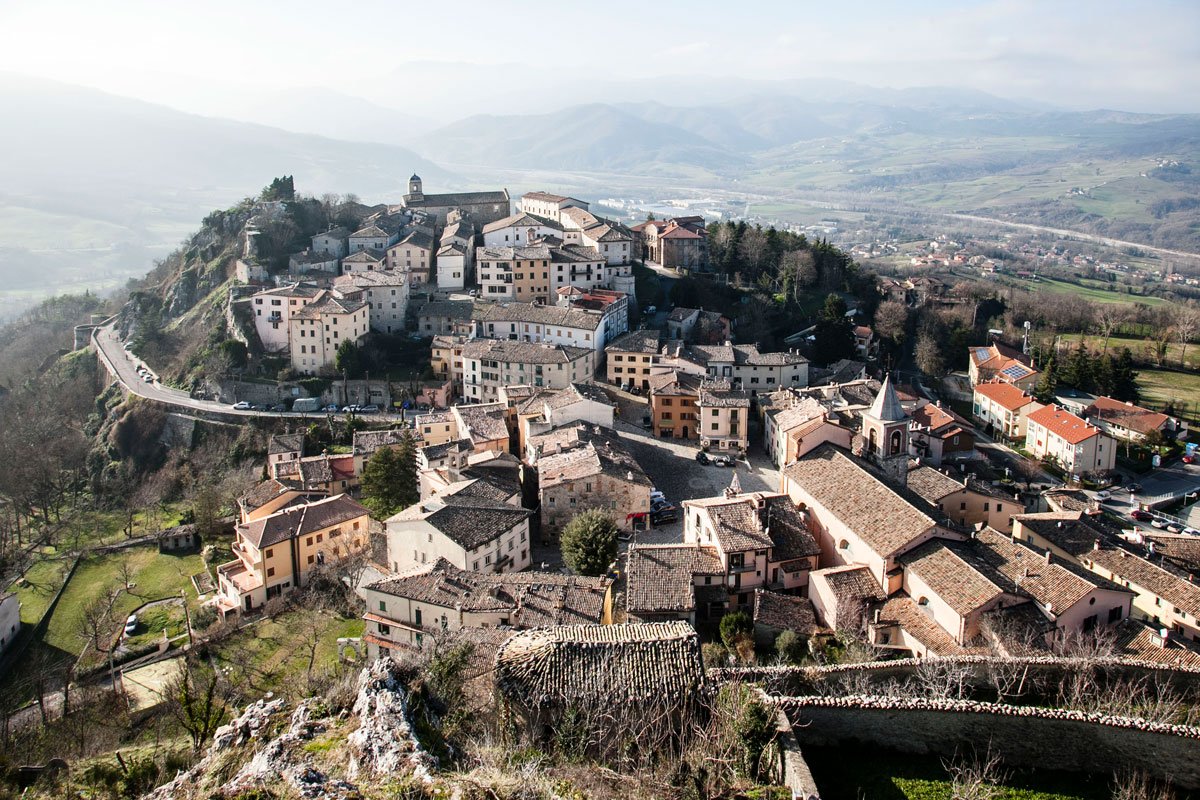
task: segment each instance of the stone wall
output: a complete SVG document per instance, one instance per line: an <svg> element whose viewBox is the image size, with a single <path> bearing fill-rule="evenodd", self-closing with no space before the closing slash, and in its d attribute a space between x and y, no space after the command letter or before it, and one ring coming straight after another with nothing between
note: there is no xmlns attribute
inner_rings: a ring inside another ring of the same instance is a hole
<svg viewBox="0 0 1200 800"><path fill-rule="evenodd" d="M1010 766L1051 767L1106 777L1123 768L1138 768L1183 789L1200 789L1200 728L1149 722L1094 713L962 701L860 696L832 697L808 696L770 699L788 715L800 745L827 746L853 742L879 746L906 753L956 756L969 743L981 752L989 746Z"/></svg>
<svg viewBox="0 0 1200 800"><path fill-rule="evenodd" d="M1171 666L1155 662L1126 659L1080 659L1045 656L1006 658L987 656L961 656L937 659L936 663L949 667L966 666L972 669L975 680L986 683L989 670L997 666L1009 670L1028 667L1032 676L1058 681L1067 672L1083 669L1098 670L1114 678L1136 679L1145 677L1157 682L1169 683L1179 689L1200 689L1200 671L1191 668ZM910 658L885 661L815 667L776 666L709 669L709 679L717 683L728 682L754 683L775 694L806 694L812 692L816 687L863 674L873 683L914 677L923 663L928 664L928 660Z"/></svg>

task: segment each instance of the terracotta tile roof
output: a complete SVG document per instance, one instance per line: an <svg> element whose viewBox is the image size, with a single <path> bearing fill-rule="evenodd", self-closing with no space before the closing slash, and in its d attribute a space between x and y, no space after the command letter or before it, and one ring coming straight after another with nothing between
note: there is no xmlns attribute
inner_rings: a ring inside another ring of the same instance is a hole
<svg viewBox="0 0 1200 800"><path fill-rule="evenodd" d="M628 352L646 354L658 354L660 349L661 332L653 329L631 331L606 344L605 351L610 353L615 352Z"/></svg>
<svg viewBox="0 0 1200 800"><path fill-rule="evenodd" d="M501 323L553 325L585 330L595 331L605 319L602 314L581 310L557 306L528 303L484 303L476 303L472 313L472 319L479 323Z"/></svg>
<svg viewBox="0 0 1200 800"><path fill-rule="evenodd" d="M1143 434L1164 428L1170 420L1167 415L1107 397L1097 397L1092 405L1084 410L1084 416L1090 419L1096 418L1110 425L1119 427Z"/></svg>
<svg viewBox="0 0 1200 800"><path fill-rule="evenodd" d="M536 629L515 634L502 645L496 656L496 688L511 701L530 709L558 705L603 705L653 702L674 705L691 699L704 686L705 679L698 635L685 621L596 626L566 626Z"/></svg>
<svg viewBox="0 0 1200 800"><path fill-rule="evenodd" d="M530 191L522 195L522 199L526 198L537 201L541 201L555 203L560 203L565 201L574 200L574 198L541 191Z"/></svg>
<svg viewBox="0 0 1200 800"><path fill-rule="evenodd" d="M305 491L297 481L271 478L257 484L239 498L239 505L244 513L251 512L266 505L280 496L290 492L307 495L311 493ZM315 494L323 494L323 491Z"/></svg>
<svg viewBox="0 0 1200 800"><path fill-rule="evenodd" d="M954 478L930 466L924 465L909 470L907 486L931 504L937 505L940 500L952 494L963 490L965 486Z"/></svg>
<svg viewBox="0 0 1200 800"><path fill-rule="evenodd" d="M820 572L839 602L882 601L885 596L878 582L872 575L868 567L860 565L847 565L847 566L825 569Z"/></svg>
<svg viewBox="0 0 1200 800"><path fill-rule="evenodd" d="M1014 516L1014 521L1019 521L1021 525L1067 553L1077 557L1093 549L1097 541L1108 541L1109 533L1094 523L1078 511L1063 511L1018 515Z"/></svg>
<svg viewBox="0 0 1200 800"><path fill-rule="evenodd" d="M1084 420L1057 406L1048 405L1028 415L1029 423L1035 423L1045 428L1049 433L1058 437L1071 444L1078 444L1100 434L1100 430L1090 425Z"/></svg>
<svg viewBox="0 0 1200 800"><path fill-rule="evenodd" d="M1164 642L1156 629L1143 622L1127 618L1116 627L1115 645L1121 657L1160 664L1181 669L1200 670L1200 645L1177 637L1170 637Z"/></svg>
<svg viewBox="0 0 1200 800"><path fill-rule="evenodd" d="M1030 395L1026 394L1023 390L1012 384L994 380L977 384L974 388L975 393L987 398L1009 411L1016 411L1032 403L1038 402Z"/></svg>
<svg viewBox="0 0 1200 800"><path fill-rule="evenodd" d="M294 452L303 453L304 435L298 433L296 434L281 434L273 435L270 439L268 449L268 454L278 454Z"/></svg>
<svg viewBox="0 0 1200 800"><path fill-rule="evenodd" d="M907 571L913 573L960 616L966 616L1000 597L1006 593L1006 588L994 580L993 571L980 564L975 554L966 549L952 546L950 542L942 539L933 539L904 554L899 559Z"/></svg>
<svg viewBox="0 0 1200 800"><path fill-rule="evenodd" d="M973 541L965 543L986 564L1002 577L999 582L1012 592L1027 595L1057 616L1097 589L1129 592L1124 587L1100 577L1071 562L1062 560L1052 555L1048 562L1045 554L990 528L985 528L977 532Z"/></svg>
<svg viewBox="0 0 1200 800"><path fill-rule="evenodd" d="M890 556L935 525L935 520L904 497L850 454L833 445L822 444L785 468L782 475L800 487L851 530L880 556Z"/></svg>
<svg viewBox="0 0 1200 800"><path fill-rule="evenodd" d="M767 591L760 588L756 590L753 611L754 624L778 631L791 630L806 636L811 636L823 630L817 622L815 610L811 601L806 598Z"/></svg>
<svg viewBox="0 0 1200 800"><path fill-rule="evenodd" d="M237 526L238 533L260 549L318 530L369 516L368 510L347 495L342 494L279 511L261 519Z"/></svg>
<svg viewBox="0 0 1200 800"><path fill-rule="evenodd" d="M696 600L694 582L696 576L711 576L719 585L724 576L724 568L714 548L694 545L634 545L629 548L626 572L626 608L631 615L667 612L690 612L696 608Z"/></svg>
<svg viewBox="0 0 1200 800"><path fill-rule="evenodd" d="M1090 568L1096 568L1113 575L1113 580L1121 582L1128 581L1136 591L1152 593L1195 618L1200 616L1200 587L1146 560L1123 549L1105 547L1080 555L1080 560ZM1171 609L1164 609L1164 615Z"/></svg>
<svg viewBox="0 0 1200 800"><path fill-rule="evenodd" d="M924 645L930 652L940 656L959 655L968 651L956 642L953 637L921 611L915 602L908 595L898 594L890 598L880 606L879 624L890 623L899 625L907 635Z"/></svg>
<svg viewBox="0 0 1200 800"><path fill-rule="evenodd" d="M1176 534L1147 534L1143 535L1148 545L1153 542L1156 558L1164 558L1174 563L1177 567L1192 572L1200 572L1200 537L1192 535Z"/></svg>
<svg viewBox="0 0 1200 800"><path fill-rule="evenodd" d="M460 496L455 494L439 495L400 511L387 520L388 524L402 522L423 521L440 532L464 550L470 551L500 538L528 520L533 513L526 509L510 505L500 500L489 500L468 493Z"/></svg>
<svg viewBox="0 0 1200 800"><path fill-rule="evenodd" d="M538 343L506 340L474 339L465 343L463 347L463 358L493 360L504 363L539 364L566 364L586 357L594 351L588 349L557 344Z"/></svg>
<svg viewBox="0 0 1200 800"><path fill-rule="evenodd" d="M411 436L413 432L403 428L375 431L355 431L353 435L353 454L368 457L381 448L387 446L397 446L403 441L406 434Z"/></svg>
<svg viewBox="0 0 1200 800"><path fill-rule="evenodd" d="M366 589L436 606L456 612L460 606L464 612L506 612L511 626L521 628L549 625L576 625L597 624L602 620L609 579L539 572L506 573L502 574L472 572L459 569L443 559L370 585Z"/></svg>
<svg viewBox="0 0 1200 800"><path fill-rule="evenodd" d="M610 435L600 434L594 435L580 447L559 453L553 453L539 457L537 464L539 484L543 489L594 475L605 474L631 485L652 486L653 484L636 459L623 445L611 430Z"/></svg>

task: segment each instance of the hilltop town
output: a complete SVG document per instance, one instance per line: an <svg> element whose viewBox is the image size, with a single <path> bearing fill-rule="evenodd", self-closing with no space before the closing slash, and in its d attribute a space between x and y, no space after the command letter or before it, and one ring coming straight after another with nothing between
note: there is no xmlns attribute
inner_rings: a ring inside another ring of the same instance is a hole
<svg viewBox="0 0 1200 800"><path fill-rule="evenodd" d="M1195 753L1200 638L1200 519L1192 507L1200 477L1182 408L1139 406L1137 369L1128 347L1094 350L1007 323L989 329L988 298L959 296L928 278L878 278L826 243L724 226L694 215L626 223L593 210L590 201L544 191L431 194L414 174L399 205L344 202L312 232L295 227L301 199L288 177L219 219L227 240L190 243L179 272L135 290L119 313L76 328L76 346L50 374L102 389L80 401L96 444L69 458L93 471L47 506L36 475L1 487L18 577L0 606L7 669L23 674L25 695L6 706L6 730L64 730L76 704L119 693L122 713L146 720L169 709L195 745L189 757L141 788L157 797L358 797L400 780L413 798L485 784L484 751L512 772L517 749L545 752L549 797L617 793L620 780L590 787L570 766L583 760L642 775L631 791L646 796L730 796L758 785L785 797L816 797L833 784L830 753L912 737L918 749L970 767L952 743L992 725L1004 735L979 745L1013 769L1045 770L1042 745L1060 747L1053 767L1108 782L1114 773L1200 789ZM109 496L123 535L76 531L73 545L51 521L83 488ZM733 277L717 269L735 235L777 244L777 266L751 265L744 246ZM44 653L83 579L91 584L72 621L81 651L46 662ZM152 453L168 487L148 503L120 465ZM970 307L969 318L934 360L923 324ZM45 571L59 552L76 559L65 576ZM707 736L725 760L714 766L696 748ZM506 756L480 749L483 735L505 738Z"/></svg>

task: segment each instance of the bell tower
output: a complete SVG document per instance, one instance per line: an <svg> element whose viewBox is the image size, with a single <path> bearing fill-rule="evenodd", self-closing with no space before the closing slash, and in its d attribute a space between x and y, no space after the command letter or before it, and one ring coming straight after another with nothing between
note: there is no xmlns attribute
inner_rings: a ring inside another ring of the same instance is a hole
<svg viewBox="0 0 1200 800"><path fill-rule="evenodd" d="M885 376L881 388L869 410L862 414L862 435L865 442L864 455L884 472L886 476L900 485L905 485L907 481L909 454L909 418L898 399L889 376Z"/></svg>
<svg viewBox="0 0 1200 800"><path fill-rule="evenodd" d="M408 182L408 193L405 199L416 200L423 200L423 195L422 180L415 172L410 178Z"/></svg>

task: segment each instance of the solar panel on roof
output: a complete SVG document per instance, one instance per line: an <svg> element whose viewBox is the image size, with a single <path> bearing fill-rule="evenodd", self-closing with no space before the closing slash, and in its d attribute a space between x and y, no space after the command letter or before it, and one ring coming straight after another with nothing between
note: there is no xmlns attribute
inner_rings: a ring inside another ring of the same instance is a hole
<svg viewBox="0 0 1200 800"><path fill-rule="evenodd" d="M991 354L989 348L977 348L976 353L977 359L984 360L988 358Z"/></svg>
<svg viewBox="0 0 1200 800"><path fill-rule="evenodd" d="M1030 374L1031 370L1023 365L1011 365L1000 372L1005 376L1011 378L1018 379Z"/></svg>

